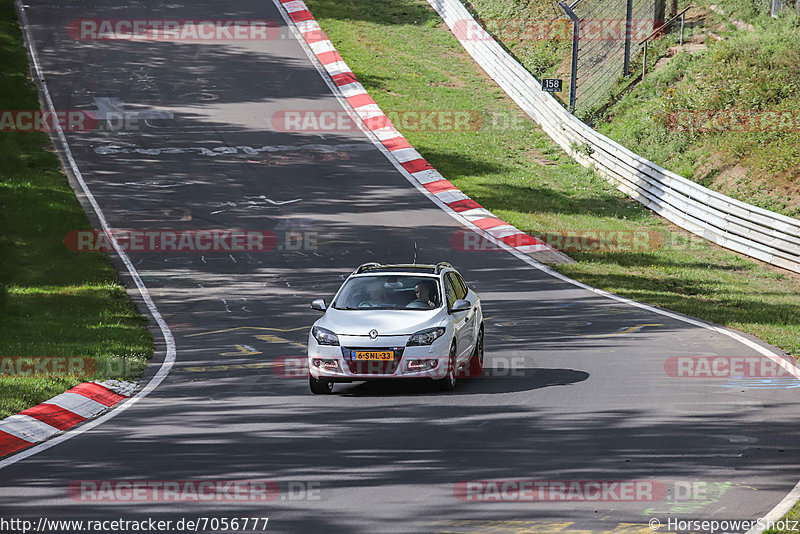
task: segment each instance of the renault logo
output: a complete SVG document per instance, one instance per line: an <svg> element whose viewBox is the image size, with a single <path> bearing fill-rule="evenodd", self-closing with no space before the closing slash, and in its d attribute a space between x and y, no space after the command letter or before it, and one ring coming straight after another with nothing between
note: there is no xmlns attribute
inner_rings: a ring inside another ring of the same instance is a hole
<svg viewBox="0 0 800 534"><path fill-rule="evenodd" d="M369 337L373 340L375 340L378 336L378 331L374 329L369 332Z"/></svg>

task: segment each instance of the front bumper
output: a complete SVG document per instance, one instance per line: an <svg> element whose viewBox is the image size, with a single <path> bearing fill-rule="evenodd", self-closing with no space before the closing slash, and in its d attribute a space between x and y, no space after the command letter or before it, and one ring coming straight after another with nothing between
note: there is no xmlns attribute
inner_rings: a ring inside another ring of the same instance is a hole
<svg viewBox="0 0 800 534"><path fill-rule="evenodd" d="M447 375L450 342L446 334L428 346L419 346L405 347L409 336L382 336L374 341L365 336L339 336L341 346L323 346L318 344L313 336L309 336L308 364L309 374L316 379L322 378L336 382L347 382L386 379L419 378L440 379ZM381 350L391 350L396 357L391 361L365 361L353 362L348 356L353 349L374 351ZM414 361L424 364L421 369L413 369L408 365ZM335 361L335 370L328 366Z"/></svg>

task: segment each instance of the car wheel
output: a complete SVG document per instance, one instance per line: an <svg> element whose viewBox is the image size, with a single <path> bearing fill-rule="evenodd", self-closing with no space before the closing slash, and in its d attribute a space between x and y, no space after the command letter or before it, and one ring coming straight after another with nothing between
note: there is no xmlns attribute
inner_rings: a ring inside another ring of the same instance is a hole
<svg viewBox="0 0 800 534"><path fill-rule="evenodd" d="M442 390L447 391L451 391L455 388L456 382L456 345L454 341L450 350L448 367L447 376L439 380L439 385Z"/></svg>
<svg viewBox="0 0 800 534"><path fill-rule="evenodd" d="M315 379L313 376L309 376L309 383L312 394L328 394L332 393L333 389L333 382L324 380Z"/></svg>
<svg viewBox="0 0 800 534"><path fill-rule="evenodd" d="M472 377L478 377L482 375L484 364L484 330L483 325L481 325L478 334L474 350L470 362L467 373L467 376Z"/></svg>

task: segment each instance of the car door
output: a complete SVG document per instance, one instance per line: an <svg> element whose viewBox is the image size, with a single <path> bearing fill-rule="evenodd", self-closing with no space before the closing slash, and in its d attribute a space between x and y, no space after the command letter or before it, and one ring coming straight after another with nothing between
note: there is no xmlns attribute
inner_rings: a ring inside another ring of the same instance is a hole
<svg viewBox="0 0 800 534"><path fill-rule="evenodd" d="M472 335L470 329L470 322L474 310L470 310L458 312L452 312L451 315L454 326L457 343L457 351L459 356L459 360L463 361L465 356L470 353L472 346ZM466 297L466 294L451 271L445 274L445 285L448 298L448 305L451 309L456 300Z"/></svg>
<svg viewBox="0 0 800 534"><path fill-rule="evenodd" d="M467 315L467 330L465 334L468 339L468 346L472 349L476 343L480 319L478 315L479 310L477 294L470 291L462 277L457 271L452 272L454 286L456 289L457 297L468 300L472 306ZM458 296L462 294L465 296Z"/></svg>
<svg viewBox="0 0 800 534"><path fill-rule="evenodd" d="M466 326L466 312L450 312L457 299L456 291L451 280L446 274L443 278L445 293L450 321L453 327L454 333L454 340L456 344L456 349L459 361L464 350L464 330Z"/></svg>

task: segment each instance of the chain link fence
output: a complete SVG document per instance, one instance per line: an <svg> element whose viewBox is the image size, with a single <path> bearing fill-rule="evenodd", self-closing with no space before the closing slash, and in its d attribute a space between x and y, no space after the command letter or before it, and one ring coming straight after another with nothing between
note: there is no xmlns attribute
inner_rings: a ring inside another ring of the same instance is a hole
<svg viewBox="0 0 800 534"><path fill-rule="evenodd" d="M630 57L639 52L638 42L646 37L663 23L663 1L653 0L582 0L573 10L580 20L577 59L575 111L578 116L589 114L606 102L610 93L620 76L624 74ZM661 15L657 14L657 4L660 4Z"/></svg>

